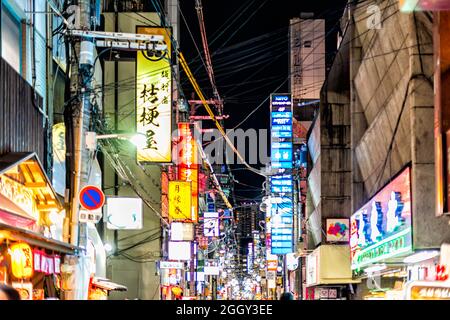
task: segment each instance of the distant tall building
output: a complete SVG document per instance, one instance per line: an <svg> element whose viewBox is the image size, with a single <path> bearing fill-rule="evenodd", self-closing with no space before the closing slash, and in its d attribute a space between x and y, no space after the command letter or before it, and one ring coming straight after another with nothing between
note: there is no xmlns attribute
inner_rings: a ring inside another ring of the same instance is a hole
<svg viewBox="0 0 450 320"><path fill-rule="evenodd" d="M325 20L321 19L314 19L312 13L302 13L299 18L290 19L290 86L293 97L295 103L302 102L309 100L318 100L320 97L320 91L325 79Z"/></svg>

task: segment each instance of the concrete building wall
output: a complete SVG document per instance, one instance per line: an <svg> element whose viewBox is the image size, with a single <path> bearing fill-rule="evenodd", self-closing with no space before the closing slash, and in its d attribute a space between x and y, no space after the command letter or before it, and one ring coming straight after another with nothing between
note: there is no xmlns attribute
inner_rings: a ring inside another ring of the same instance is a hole
<svg viewBox="0 0 450 320"><path fill-rule="evenodd" d="M128 248L138 243L143 242L142 244L124 252L117 256L110 256L107 262L107 277L116 282L127 286L129 291L112 293L109 299L132 299L136 298L148 300L159 299L159 277L156 273L156 262L160 256L160 221L157 215L144 203L144 210L143 229L134 231L118 231L119 250ZM118 91L118 120L117 129L129 132L135 131L135 111L136 96L135 87L135 61L122 61L117 62L117 74L119 82ZM160 181L161 169L159 165L145 165L145 171L137 165L135 153L131 146L124 143L120 156L139 182L146 198L153 208L160 211L161 203L161 185ZM109 126L114 130L115 122L115 92L114 88L115 76L115 61L106 61L104 71L105 94L104 101L104 111ZM144 13L136 14L129 12L119 14L119 31L134 33L137 25L149 25L151 21L160 22L157 13ZM104 179L104 185L108 195L114 195L115 178L113 169L105 160ZM123 185L123 181L119 176L117 192L118 196L138 197L130 186ZM114 13L105 13L105 30L114 32ZM114 232L106 230L104 242L114 244Z"/></svg>
<svg viewBox="0 0 450 320"><path fill-rule="evenodd" d="M291 75L290 79L291 87L291 92L295 101L309 99L316 100L320 98L320 91L325 79L325 20L321 19L307 19L295 18L290 20L290 65Z"/></svg>
<svg viewBox="0 0 450 320"><path fill-rule="evenodd" d="M397 0L380 1L381 28L372 28L368 22L367 5L360 4L353 8L353 17L340 42L340 48L321 92L320 122L316 121L309 135L309 145L314 165L308 180L311 196L308 208L310 227L315 239L321 239L323 231L311 226L320 218L323 224L326 218L349 217L364 204L408 164L412 167L413 241L415 249L438 248L442 242L450 240L450 230L447 218L435 218L435 211L433 114L434 110L433 93L433 60L432 15L422 12L407 14L399 13ZM320 152L316 147L317 126L320 126Z"/></svg>
<svg viewBox="0 0 450 320"><path fill-rule="evenodd" d="M433 114L434 110L433 93L433 59L432 14L421 12L407 14L399 12L397 0L380 1L381 29L369 29L367 22L367 8L364 4L357 5L354 11L354 27L351 31L353 40L351 52L352 92L351 114L353 163L352 172L352 211L356 210L366 202L406 165L412 165L413 242L415 248L438 248L443 241L450 239L450 229L446 218L435 218L434 159Z"/></svg>

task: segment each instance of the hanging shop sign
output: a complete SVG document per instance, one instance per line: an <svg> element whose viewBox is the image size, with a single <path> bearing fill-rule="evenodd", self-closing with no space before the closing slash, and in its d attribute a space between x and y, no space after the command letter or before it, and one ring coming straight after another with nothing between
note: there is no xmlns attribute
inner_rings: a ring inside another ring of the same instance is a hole
<svg viewBox="0 0 450 320"><path fill-rule="evenodd" d="M191 242L183 241L169 241L168 248L168 256L169 260L182 261L189 261L191 258Z"/></svg>
<svg viewBox="0 0 450 320"><path fill-rule="evenodd" d="M184 268L184 264L183 262L167 261L160 261L159 264L159 268L162 269L172 269L183 270Z"/></svg>
<svg viewBox="0 0 450 320"><path fill-rule="evenodd" d="M293 193L293 182L292 175L288 174L290 175L279 175L271 177L270 178L271 192L274 193Z"/></svg>
<svg viewBox="0 0 450 320"><path fill-rule="evenodd" d="M107 228L110 230L141 230L143 227L143 202L141 198L113 197L108 197L107 201L106 212Z"/></svg>
<svg viewBox="0 0 450 320"><path fill-rule="evenodd" d="M191 194L192 199L191 202L192 210L191 217L192 221L197 222L198 220L198 201L199 187L198 183L199 179L199 161L197 144L195 140L194 129L194 125L189 123L178 123L178 127L179 139L177 144L178 158L178 180L191 182L192 187Z"/></svg>
<svg viewBox="0 0 450 320"><path fill-rule="evenodd" d="M12 274L13 274L15 278L22 279L28 279L32 277L33 273L33 255L31 247L25 243L17 243L12 245L10 249Z"/></svg>
<svg viewBox="0 0 450 320"><path fill-rule="evenodd" d="M192 215L192 207L191 203L192 199L192 195L191 191L192 183L185 181L169 181L169 221L191 221Z"/></svg>
<svg viewBox="0 0 450 320"><path fill-rule="evenodd" d="M446 282L438 282L440 281L433 282L419 281L415 281L406 285L406 300L450 300L450 283Z"/></svg>
<svg viewBox="0 0 450 320"><path fill-rule="evenodd" d="M350 236L350 232L349 219L327 219L326 222L326 228L327 242L349 242Z"/></svg>
<svg viewBox="0 0 450 320"><path fill-rule="evenodd" d="M293 205L292 197L271 197L271 212L270 216L271 234L271 253L275 255L281 255L295 252L294 251L293 244L293 228L294 224Z"/></svg>
<svg viewBox="0 0 450 320"><path fill-rule="evenodd" d="M314 252L306 256L306 284L307 286L311 286L316 284L319 282L318 267L318 252Z"/></svg>
<svg viewBox="0 0 450 320"><path fill-rule="evenodd" d="M247 273L251 274L250 273L253 271L253 265L254 251L254 247L252 242L249 242L247 248Z"/></svg>
<svg viewBox="0 0 450 320"><path fill-rule="evenodd" d="M66 154L65 131L65 127L64 123L58 123L53 126L52 135L53 160L52 171L52 184L56 192L62 195L65 193L66 185L66 164L65 160Z"/></svg>
<svg viewBox="0 0 450 320"><path fill-rule="evenodd" d="M37 221L39 217L39 213L36 207L34 198L32 190L13 180L9 178L5 175L0 175L0 195L4 197L8 200L15 204L21 211L13 212L20 215L25 215ZM3 206L0 202L0 208ZM7 210L10 211L11 209Z"/></svg>
<svg viewBox="0 0 450 320"><path fill-rule="evenodd" d="M217 212L206 212L202 215L204 215L204 225L203 223L204 231L204 236L207 237L218 237L220 236L219 225L220 220L219 219L219 213Z"/></svg>
<svg viewBox="0 0 450 320"><path fill-rule="evenodd" d="M410 169L408 168L402 172L390 183L379 192L365 205L352 216L350 222L350 238L352 270L359 270L364 267L376 262L410 253L412 249L411 203Z"/></svg>
<svg viewBox="0 0 450 320"><path fill-rule="evenodd" d="M162 171L161 174L161 216L166 219L169 217L169 206L168 193L169 177L169 173L167 172Z"/></svg>
<svg viewBox="0 0 450 320"><path fill-rule="evenodd" d="M148 51L137 51L136 74L136 131L146 136L146 145L142 148L137 148L137 161L140 163L170 163L172 159L171 124L172 118L172 82L171 59L171 42L170 38L171 30L167 28L155 27L137 27L137 34L143 34L162 35L167 46L167 50L161 57L155 56L150 56Z"/></svg>
<svg viewBox="0 0 450 320"><path fill-rule="evenodd" d="M279 169L292 169L293 151L293 127L292 123L293 119L292 104L292 98L290 94L271 94L271 134L272 138L271 147L271 162L272 168Z"/></svg>
<svg viewBox="0 0 450 320"><path fill-rule="evenodd" d="M35 249L33 251L33 258L34 262L33 267L35 272L45 273L46 275L59 274L61 273L61 257L58 255L48 254L44 251Z"/></svg>
<svg viewBox="0 0 450 320"><path fill-rule="evenodd" d="M299 260L298 257L296 257L294 253L290 253L292 254L287 254L286 259L287 267L289 271L294 271L298 268L299 264Z"/></svg>
<svg viewBox="0 0 450 320"><path fill-rule="evenodd" d="M173 241L193 241L194 239L194 225L193 223L173 222L170 225L170 240Z"/></svg>

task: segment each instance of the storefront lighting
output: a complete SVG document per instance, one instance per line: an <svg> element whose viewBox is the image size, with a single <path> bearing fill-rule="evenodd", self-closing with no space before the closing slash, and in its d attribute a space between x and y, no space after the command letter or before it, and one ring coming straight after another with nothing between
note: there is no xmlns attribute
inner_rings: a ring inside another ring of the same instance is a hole
<svg viewBox="0 0 450 320"><path fill-rule="evenodd" d="M92 148L96 148L97 140L113 139L128 140L138 148L145 148L147 143L147 139L145 134L139 133L117 133L101 135L98 135L94 132L87 132L87 145Z"/></svg>
<svg viewBox="0 0 450 320"><path fill-rule="evenodd" d="M421 251L405 258L403 261L404 263L409 264L413 264L432 259L440 255L439 251Z"/></svg>
<svg viewBox="0 0 450 320"><path fill-rule="evenodd" d="M135 134L137 135L133 135L130 139L130 142L135 145L138 149L143 149L146 147L147 141L146 136L142 134Z"/></svg>
<svg viewBox="0 0 450 320"><path fill-rule="evenodd" d="M364 270L366 274L373 274L373 273L382 271L386 269L388 267L384 264L380 265L375 265L371 267L367 268Z"/></svg>
<svg viewBox="0 0 450 320"><path fill-rule="evenodd" d="M28 279L32 277L33 273L33 257L32 250L28 244L24 243L17 243L12 245L9 251L11 258L11 264L12 272L15 277L19 279Z"/></svg>
<svg viewBox="0 0 450 320"><path fill-rule="evenodd" d="M104 246L105 251L108 253L112 252L113 248L111 244L107 243L105 243Z"/></svg>

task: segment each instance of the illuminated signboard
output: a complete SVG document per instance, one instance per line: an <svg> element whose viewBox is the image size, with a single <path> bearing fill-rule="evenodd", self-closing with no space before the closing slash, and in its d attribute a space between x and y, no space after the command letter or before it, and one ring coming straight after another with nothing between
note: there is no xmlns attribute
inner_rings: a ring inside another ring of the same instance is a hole
<svg viewBox="0 0 450 320"><path fill-rule="evenodd" d="M253 266L253 257L254 255L253 244L251 241L249 244L248 242L247 255L247 272L250 273L252 272Z"/></svg>
<svg viewBox="0 0 450 320"><path fill-rule="evenodd" d="M169 181L169 217L170 221L182 221L191 220L191 213L192 209L191 202L192 195L191 194L191 182L183 181Z"/></svg>
<svg viewBox="0 0 450 320"><path fill-rule="evenodd" d="M172 109L172 86L171 55L171 42L169 37L170 29L155 27L137 27L137 33L142 34L163 35L165 43L167 44L168 50L162 58L150 57L144 51L137 51L136 74L136 131L146 136L146 144L144 148L137 148L137 161L140 163L166 163L171 162L172 158L171 131Z"/></svg>
<svg viewBox="0 0 450 320"><path fill-rule="evenodd" d="M412 251L411 205L410 169L408 167L390 183L379 192L365 205L360 209L351 217L350 226L350 240L352 264L352 270L359 270L376 262L383 261L390 258L401 256Z"/></svg>
<svg viewBox="0 0 450 320"><path fill-rule="evenodd" d="M143 202L141 198L112 197L107 198L106 212L107 228L110 230L139 230L143 228Z"/></svg>
<svg viewBox="0 0 450 320"><path fill-rule="evenodd" d="M402 12L423 11L433 11L450 10L450 0L399 0L400 9Z"/></svg>
<svg viewBox="0 0 450 320"><path fill-rule="evenodd" d="M293 180L292 176L293 162L293 111L292 96L289 94L272 94L270 107L271 117L271 165L277 174L270 178L271 191L272 195L270 207L270 225L271 231L270 241L271 253L275 255L281 255L293 252L293 222L294 218L293 211Z"/></svg>
<svg viewBox="0 0 450 320"><path fill-rule="evenodd" d="M435 282L418 281L414 281L406 284L406 300L450 300L450 284L447 282L433 281Z"/></svg>
<svg viewBox="0 0 450 320"><path fill-rule="evenodd" d="M291 253L293 252L293 226L294 222L293 209L293 202L291 197L280 198L271 198L271 214L270 218L271 228L271 253L275 255L281 255Z"/></svg>
<svg viewBox="0 0 450 320"><path fill-rule="evenodd" d="M192 187L191 204L192 207L191 216L192 221L198 222L198 198L199 190L198 183L199 175L198 152L197 145L194 136L194 125L189 123L178 123L178 130L179 133L178 150L179 161L178 166L178 176L179 180L191 182Z"/></svg>
<svg viewBox="0 0 450 320"><path fill-rule="evenodd" d="M287 169L292 168L293 152L293 121L292 102L292 98L290 94L271 94L271 134L272 138L271 149L271 159L272 167L278 169Z"/></svg>
<svg viewBox="0 0 450 320"><path fill-rule="evenodd" d="M184 269L184 264L183 262L167 261L160 261L159 264L159 268L162 269L180 269L180 270Z"/></svg>
<svg viewBox="0 0 450 320"><path fill-rule="evenodd" d="M277 175L279 176L274 176L270 178L271 182L271 192L276 193L292 193L293 191L293 182L292 175Z"/></svg>
<svg viewBox="0 0 450 320"><path fill-rule="evenodd" d="M205 212L204 215L204 236L207 237L217 237L220 235L219 232L219 216L218 212Z"/></svg>
<svg viewBox="0 0 450 320"><path fill-rule="evenodd" d="M170 240L173 241L193 241L195 237L194 236L194 225L193 223L173 222L170 225Z"/></svg>
<svg viewBox="0 0 450 320"><path fill-rule="evenodd" d="M168 256L169 260L183 261L187 261L191 259L191 242L183 241L169 241L168 246Z"/></svg>

